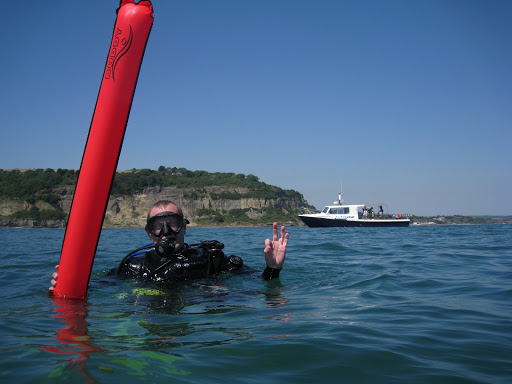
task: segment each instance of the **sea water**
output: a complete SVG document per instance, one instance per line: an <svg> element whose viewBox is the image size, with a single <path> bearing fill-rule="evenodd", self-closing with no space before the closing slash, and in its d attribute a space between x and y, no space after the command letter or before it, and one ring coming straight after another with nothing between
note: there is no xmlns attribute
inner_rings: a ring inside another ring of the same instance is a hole
<svg viewBox="0 0 512 384"><path fill-rule="evenodd" d="M285 266L279 280L265 281L257 277L226 274L165 289L146 282L104 276L131 250L148 243L143 229L106 229L102 231L94 263L87 300L55 300L48 296L47 290L62 244L64 229L0 229L0 277L2 292L0 299L0 382L5 383L158 383L162 382L193 383L512 383L512 225L476 225L472 226L413 226L406 228L289 228L290 238ZM271 236L271 228L200 229L188 228L187 241L215 240L225 243L225 253L240 255L247 264L262 271L264 239Z"/></svg>

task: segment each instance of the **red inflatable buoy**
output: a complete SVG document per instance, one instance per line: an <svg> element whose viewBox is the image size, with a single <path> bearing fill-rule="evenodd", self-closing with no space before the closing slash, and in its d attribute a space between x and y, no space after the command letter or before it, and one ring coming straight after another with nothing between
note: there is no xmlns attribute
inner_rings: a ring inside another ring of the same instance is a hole
<svg viewBox="0 0 512 384"><path fill-rule="evenodd" d="M142 59L153 20L153 9L150 1L141 1L137 4L132 0L122 0L117 11L117 18L114 28L112 40L85 148L63 243L60 261L58 282L54 289L54 293L57 297L81 299L85 298L90 275L113 179L115 173Z"/></svg>

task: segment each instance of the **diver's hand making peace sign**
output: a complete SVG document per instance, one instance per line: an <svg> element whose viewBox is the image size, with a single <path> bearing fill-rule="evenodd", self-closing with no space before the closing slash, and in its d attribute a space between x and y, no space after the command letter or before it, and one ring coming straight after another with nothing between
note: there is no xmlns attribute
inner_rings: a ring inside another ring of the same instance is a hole
<svg viewBox="0 0 512 384"><path fill-rule="evenodd" d="M286 255L286 248L289 238L289 234L285 232L285 226L281 226L280 236L278 239L278 225L275 221L273 224L273 240L267 239L265 241L265 246L264 253L266 264L269 267L273 269L281 269L284 263Z"/></svg>

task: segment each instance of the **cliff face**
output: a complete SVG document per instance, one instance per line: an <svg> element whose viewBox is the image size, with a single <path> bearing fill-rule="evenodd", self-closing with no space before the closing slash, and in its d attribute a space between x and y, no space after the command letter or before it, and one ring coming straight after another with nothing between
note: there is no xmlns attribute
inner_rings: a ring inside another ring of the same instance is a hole
<svg viewBox="0 0 512 384"><path fill-rule="evenodd" d="M60 197L60 201L54 204L39 200L34 203L30 203L26 201L11 199L0 199L0 227L14 227L31 228L38 227L61 228L66 226L66 219L44 218L18 217L7 217L22 213L27 213L20 216L30 216L29 212L35 209L42 211L59 211L68 214L70 209L74 191L74 187L63 187L50 189L43 192L52 193Z"/></svg>
<svg viewBox="0 0 512 384"><path fill-rule="evenodd" d="M141 193L130 195L110 195L105 215L104 227L144 227L147 213L152 205L159 200L170 200L182 207L185 215L191 222L190 226L199 225L236 225L236 222L212 223L208 221L208 213L222 212L226 213L233 210L243 210L248 219L257 219L264 217L266 208L270 208L285 215L288 225L302 225L296 218L295 210L308 205L302 196L293 199L287 198L278 198L268 199L262 198L242 197L249 192L248 188L235 188L212 186L199 189L192 188L186 189L180 189L176 187L146 187ZM60 188L53 188L45 192L59 196L60 200L53 203L37 200L34 204L24 201L4 199L0 201L0 226L7 227L65 227L66 223L64 219L41 218L37 219L24 217L10 218L5 217L18 213L28 212L37 208L38 211L59 211L69 215L74 189L70 186ZM220 194L243 196L238 199L219 199Z"/></svg>
<svg viewBox="0 0 512 384"><path fill-rule="evenodd" d="M105 216L105 226L144 226L146 222L146 216L151 206L159 200L171 200L182 208L185 216L189 219L191 227L197 224L201 217L197 210L228 211L238 209L247 210L247 217L254 218L261 216L261 210L265 208L273 208L291 211L308 204L302 199L274 199L252 198L230 199L219 199L212 197L221 193L234 194L243 194L250 191L246 188L232 188L211 186L213 187L204 187L201 192L196 189L179 189L175 187L148 187L141 193L130 196L122 195L115 195L110 197Z"/></svg>

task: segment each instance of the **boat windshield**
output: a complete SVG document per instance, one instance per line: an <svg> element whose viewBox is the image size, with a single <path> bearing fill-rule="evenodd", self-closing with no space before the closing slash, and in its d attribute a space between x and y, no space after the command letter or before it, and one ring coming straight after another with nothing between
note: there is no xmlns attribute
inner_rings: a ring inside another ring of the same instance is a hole
<svg viewBox="0 0 512 384"><path fill-rule="evenodd" d="M323 213L327 213L327 212L329 208L330 207L325 207L322 212Z"/></svg>
<svg viewBox="0 0 512 384"><path fill-rule="evenodd" d="M341 207L337 208L331 208L329 212L331 214L348 214L349 212L349 208L347 207Z"/></svg>

